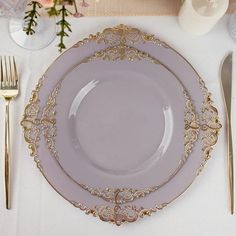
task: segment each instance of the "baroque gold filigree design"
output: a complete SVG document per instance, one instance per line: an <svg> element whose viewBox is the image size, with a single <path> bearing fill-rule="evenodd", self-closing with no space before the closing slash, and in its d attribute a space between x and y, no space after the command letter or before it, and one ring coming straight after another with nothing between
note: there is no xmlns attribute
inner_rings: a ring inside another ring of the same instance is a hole
<svg viewBox="0 0 236 236"><path fill-rule="evenodd" d="M21 123L24 133L25 140L28 144L31 156L33 156L37 166L48 182L61 196L86 213L98 217L103 221L110 222L120 225L120 223L115 221L116 217L114 211L109 211L110 215L107 212L110 206L96 206L93 208L88 207L80 203L75 202L65 198L50 182L44 174L43 167L40 162L37 151L39 138L41 131L38 125L38 119L36 115L41 107L37 106L39 103L39 93L43 79L40 79L36 88L32 92L31 98L25 109L23 119ZM217 109L213 106L213 102L211 98L211 95L205 85L201 77L199 77L199 83L204 95L204 99L200 118L201 124L201 129L203 133L202 139L203 145L202 152L203 150L202 163L197 171L197 176L201 171L210 157L211 152L218 139L219 132L222 126L220 122ZM149 35L131 27L120 25L116 27L107 29L102 32L90 36L75 44L72 48L76 48L85 45L90 42L101 43L108 45L114 45L117 39L117 44L121 44L119 38L124 42L125 41L130 44L151 42L152 43L173 50L169 45L161 41L153 35ZM140 210L137 217L141 218L146 215L151 215L152 213L162 209L170 203L168 202L154 208ZM144 36L135 36L136 40L132 39L132 35L128 31L133 31L133 35L140 34ZM125 214L122 218L122 223L127 222ZM118 38L114 35L118 34ZM120 31L126 31L126 33Z"/></svg>
<svg viewBox="0 0 236 236"><path fill-rule="evenodd" d="M157 190L158 188L157 186L151 187L144 190L139 189L125 188L106 188L90 187L86 185L82 185L81 183L81 187L91 193L92 195L97 196L108 202L114 203L119 205L133 201L136 199L144 197L149 194Z"/></svg>
<svg viewBox="0 0 236 236"><path fill-rule="evenodd" d="M100 32L94 35L91 34L90 36L82 41L80 41L73 46L75 48L80 46L84 44L89 41L96 41L96 43L103 43L107 45L112 46L119 44L132 44L132 45L140 43L145 43L149 41L154 42L159 46L166 47L167 49L168 45L159 39L158 39L153 35L148 34L136 28L134 28L121 24L115 27L109 28L104 29L100 34Z"/></svg>
<svg viewBox="0 0 236 236"><path fill-rule="evenodd" d="M28 144L28 149L29 147L30 151L31 156L36 156L37 154L38 143L41 129L40 128L40 120L38 116L40 110L39 103L39 96L38 96L42 83L45 78L45 76L43 76L38 82L35 89L32 92L29 102L25 108L22 121L21 120L21 125L23 128L24 136L25 140Z"/></svg>
<svg viewBox="0 0 236 236"><path fill-rule="evenodd" d="M56 86L51 93L49 97L46 105L43 110L41 122L43 129L43 133L47 143L49 149L52 155L57 161L60 167L67 176L74 182L85 190L91 193L91 194L99 197L106 201L116 204L124 204L145 196L157 190L172 179L178 172L182 167L187 160L198 137L199 131L199 121L193 105L191 99L186 90L183 90L183 94L185 98L186 102L184 112L185 129L184 134L184 153L182 158L177 167L169 177L159 185L150 187L146 189L118 188L104 188L92 187L74 180L65 170L61 165L59 159L55 144L56 138L56 99L61 87L61 80ZM121 45L117 45L119 46L110 47L104 50L95 53L94 55L83 60L83 63L85 63L98 59L113 61L120 60L130 60L128 61L142 60L144 59L150 61L155 64L159 64L159 61L153 58L148 54L138 50L138 49L129 46Z"/></svg>
<svg viewBox="0 0 236 236"><path fill-rule="evenodd" d="M82 62L82 63L86 63L90 61L92 61L98 59L113 61L124 60L132 61L139 60L148 60L153 63L156 64L160 64L160 62L156 59L152 58L149 54L139 50L133 47L125 45L116 45L118 46L109 47L103 50L96 52L95 53L93 56L85 58Z"/></svg>
<svg viewBox="0 0 236 236"><path fill-rule="evenodd" d="M46 105L44 109L43 110L42 117L40 121L40 122L42 126L43 133L46 138L47 145L49 149L53 154L54 157L58 156L57 155L56 149L55 147L56 127L56 117L55 119L56 112L55 108L56 104L56 97L59 92L60 86L61 88L61 83L59 82L56 87L53 91L49 97Z"/></svg>
<svg viewBox="0 0 236 236"><path fill-rule="evenodd" d="M190 97L186 90L185 92L184 90L184 95L186 99L185 109L184 113L185 112L184 116L185 118L185 123L184 142L184 146L185 150L184 155L185 157L183 161L186 162L186 161L188 157L191 153L195 142L196 142L198 138L200 125L199 124L199 118L196 112Z"/></svg>
<svg viewBox="0 0 236 236"><path fill-rule="evenodd" d="M211 93L209 93L202 78L199 78L199 83L204 95L204 99L201 114L201 128L203 132L202 143L203 141L203 149L202 147L203 155L203 160L198 170L197 175L202 171L209 158L211 157L211 151L213 150L213 146L217 143L220 129L222 128L222 125L219 120L218 111L213 105L213 102L211 98Z"/></svg>
<svg viewBox="0 0 236 236"><path fill-rule="evenodd" d="M148 208L138 207L134 205L126 205L122 206L118 205L111 206L105 205L98 205L91 209L81 204L71 200L71 204L85 212L86 214L90 214L94 216L95 217L99 217L102 221L107 222L113 223L119 226L125 223L130 223L134 222L138 220L138 218L142 218L146 216L150 216L155 212L162 209L167 206L167 203L164 203L154 207L156 208Z"/></svg>

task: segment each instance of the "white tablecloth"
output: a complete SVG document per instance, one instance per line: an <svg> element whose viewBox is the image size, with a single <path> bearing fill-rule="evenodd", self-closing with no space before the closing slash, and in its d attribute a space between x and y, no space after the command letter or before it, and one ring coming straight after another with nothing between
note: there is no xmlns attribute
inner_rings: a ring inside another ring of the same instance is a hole
<svg viewBox="0 0 236 236"><path fill-rule="evenodd" d="M180 236L207 236L211 235L218 236L223 235L227 236L236 235L236 217L229 214L227 185L225 131L221 131L219 141L215 147L211 159L203 172L197 179L188 191L163 210L136 223L128 224L118 227L100 221L94 217L88 216L67 202L53 190L41 175L30 156L23 138L22 131L19 123L22 116L24 105L29 98L31 91L34 87L39 77L59 54L54 42L49 47L39 51L30 52L19 47L12 42L8 34L7 20L0 19L0 55L13 54L17 57L21 75L21 94L12 105L12 132L13 156L12 179L13 184L12 197L12 207L10 211L5 210L3 184L2 178L0 178L0 236L59 236L63 235L70 236L116 235L129 236L154 235L167 236L171 235ZM175 17L166 17L135 17L91 18L71 19L73 32L67 42L68 47L91 33L95 33L106 27L122 23L138 27L150 33L154 33L174 47L186 57L193 64L200 74L204 78L209 89L213 94L213 98L218 108L222 122L224 122L224 113L219 84L219 69L223 57L236 46L229 36L227 30L227 16L207 35L195 38L187 34L180 29ZM4 135L3 131L4 109L4 102L0 100L0 150L3 154L3 145ZM1 155L0 175L3 171L3 155Z"/></svg>

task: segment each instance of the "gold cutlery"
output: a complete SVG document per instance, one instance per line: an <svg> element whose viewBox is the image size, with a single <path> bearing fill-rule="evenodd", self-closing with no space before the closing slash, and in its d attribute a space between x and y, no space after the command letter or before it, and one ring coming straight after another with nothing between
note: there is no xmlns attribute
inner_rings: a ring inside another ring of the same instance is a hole
<svg viewBox="0 0 236 236"><path fill-rule="evenodd" d="M232 91L232 53L229 53L224 60L222 65L221 74L221 82L224 101L226 112L226 118L227 126L226 124L227 132L227 156L228 174L229 184L230 204L230 208L231 214L234 214L234 171L233 146L232 137L231 116L231 111Z"/></svg>
<svg viewBox="0 0 236 236"><path fill-rule="evenodd" d="M19 91L19 78L17 72L16 64L15 59L13 56L3 56L5 57L1 57L0 68L0 96L2 96L5 100L6 104L5 111L5 143L4 166L4 177L6 204L6 209L10 209L11 206L10 201L11 194L10 175L10 160L11 162L10 155L10 126L9 122L10 118L9 106L11 101L18 95Z"/></svg>

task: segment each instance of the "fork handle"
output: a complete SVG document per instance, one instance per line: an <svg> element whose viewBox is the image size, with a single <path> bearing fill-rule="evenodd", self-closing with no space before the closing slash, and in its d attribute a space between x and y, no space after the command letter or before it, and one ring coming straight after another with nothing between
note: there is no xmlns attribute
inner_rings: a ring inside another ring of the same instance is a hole
<svg viewBox="0 0 236 236"><path fill-rule="evenodd" d="M5 172L4 173L5 191L6 209L10 209L11 206L10 205L10 168L10 134L9 115L9 110L10 100L8 100L6 101L5 114L5 157L4 161L5 165L4 168Z"/></svg>

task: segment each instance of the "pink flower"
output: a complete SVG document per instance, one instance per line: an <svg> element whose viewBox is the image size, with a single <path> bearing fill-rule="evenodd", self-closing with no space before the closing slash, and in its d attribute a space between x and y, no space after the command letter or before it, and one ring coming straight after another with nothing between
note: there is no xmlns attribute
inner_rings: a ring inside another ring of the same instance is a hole
<svg viewBox="0 0 236 236"><path fill-rule="evenodd" d="M79 18L85 16L81 13L77 12L73 14L74 17Z"/></svg>
<svg viewBox="0 0 236 236"><path fill-rule="evenodd" d="M35 0L38 2L44 7L49 8L54 6L54 0Z"/></svg>

